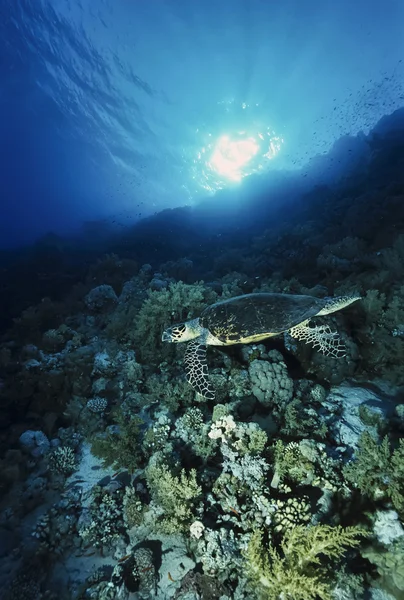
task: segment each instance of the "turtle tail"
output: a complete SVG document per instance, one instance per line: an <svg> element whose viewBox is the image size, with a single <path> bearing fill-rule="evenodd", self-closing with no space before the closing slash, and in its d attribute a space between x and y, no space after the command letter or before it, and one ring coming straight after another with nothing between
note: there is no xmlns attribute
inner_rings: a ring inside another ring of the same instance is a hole
<svg viewBox="0 0 404 600"><path fill-rule="evenodd" d="M198 340L188 342L184 358L185 370L186 370L187 380L196 392L208 400L213 400L215 397L215 393L214 389L210 383L208 377L208 370L206 354L207 348L205 344L201 344Z"/></svg>

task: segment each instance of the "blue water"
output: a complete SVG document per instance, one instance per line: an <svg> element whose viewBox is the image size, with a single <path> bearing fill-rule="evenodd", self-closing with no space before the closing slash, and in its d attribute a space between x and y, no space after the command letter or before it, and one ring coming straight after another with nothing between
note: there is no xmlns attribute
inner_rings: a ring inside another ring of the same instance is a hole
<svg viewBox="0 0 404 600"><path fill-rule="evenodd" d="M267 177L275 170L297 168L316 155L327 151L340 136L369 130L383 114L388 114L403 104L402 24L404 20L404 5L400 0L314 1L287 0L282 2L227 0L188 1L94 0L2 0L0 25L1 67L0 118L1 150L1 189L0 246L5 247L34 239L51 229L61 234L75 229L82 221L103 218L128 223L166 208L199 202L220 188L237 188L245 176L255 172ZM221 153L253 155L241 169L219 172L211 160L218 141L225 136L234 142Z"/></svg>

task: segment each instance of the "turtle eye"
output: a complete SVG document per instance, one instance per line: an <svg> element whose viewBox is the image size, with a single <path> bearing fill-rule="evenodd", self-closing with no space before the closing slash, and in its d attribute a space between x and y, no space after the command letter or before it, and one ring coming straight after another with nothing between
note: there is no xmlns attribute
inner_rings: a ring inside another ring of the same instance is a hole
<svg viewBox="0 0 404 600"><path fill-rule="evenodd" d="M183 325L176 325L171 328L170 333L171 331L171 336L174 341L179 340L182 338L186 330L185 326Z"/></svg>
<svg viewBox="0 0 404 600"><path fill-rule="evenodd" d="M179 326L176 326L173 333L174 333L174 336L178 338L182 338L185 333L186 329L187 328L183 325Z"/></svg>

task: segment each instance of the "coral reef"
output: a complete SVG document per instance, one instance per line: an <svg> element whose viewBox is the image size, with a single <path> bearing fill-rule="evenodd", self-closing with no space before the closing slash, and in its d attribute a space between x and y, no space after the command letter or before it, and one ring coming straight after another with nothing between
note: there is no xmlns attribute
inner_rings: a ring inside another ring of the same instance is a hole
<svg viewBox="0 0 404 600"><path fill-rule="evenodd" d="M82 245L79 261L66 251L68 268L54 268L46 285L35 274L42 265L24 252L14 265L0 255L0 276L6 272L7 292L0 300L8 311L0 320L7 324L0 340L0 583L7 599L31 597L36 600L134 599L195 600L353 600L403 597L404 589L404 444L403 374L404 340L404 241L402 211L404 188L401 145L397 162L391 161L390 142L367 136L372 151L367 169L333 186L304 187L292 210L265 209L261 223L256 223L252 204L242 231L225 229L223 218L216 224L192 223L199 208L170 213L110 238L101 252ZM173 323L194 318L210 303L253 292L306 294L320 298L359 292L362 301L326 319L341 332L348 355L339 360L319 354L286 334L251 344L212 347L209 351L209 376L216 390L216 401L200 399L187 382L183 366L184 345L161 345L161 332ZM52 248L48 239L41 251L42 258ZM36 285L27 289L28 277L35 277ZM383 175L382 164L389 165L389 176ZM23 270L24 256L33 261Z"/></svg>
<svg viewBox="0 0 404 600"><path fill-rule="evenodd" d="M134 471L138 466L141 459L141 454L139 446L140 436L140 428L142 424L142 420L138 417L134 416L127 418L120 412L116 415L116 425L109 426L104 433L96 435L92 441L92 451L96 457L102 458L104 466L108 466L112 465L116 468L125 468Z"/></svg>
<svg viewBox="0 0 404 600"><path fill-rule="evenodd" d="M372 437L371 433L365 432L360 438L358 450L355 459L344 468L344 475L353 486L360 489L362 493L375 500L390 499L397 512L403 514L404 510L404 439L400 439L398 447L393 451L387 437L380 443Z"/></svg>
<svg viewBox="0 0 404 600"><path fill-rule="evenodd" d="M254 533L246 550L247 569L258 593L258 597L276 600L280 598L286 598L296 600L305 600L319 598L326 600L331 599L332 587L328 571L331 567L331 561L339 559L345 552L347 548L357 546L360 542L360 536L364 533L359 529L354 527L344 529L340 527L333 528L325 525L320 525L307 528L301 525L288 530L281 542L282 556L274 549L270 547L265 555L262 536L259 531Z"/></svg>
<svg viewBox="0 0 404 600"><path fill-rule="evenodd" d="M202 282L196 284L188 285L181 282L171 283L168 288L157 291L150 291L132 325L133 331L132 338L139 348L143 359L149 361L156 361L156 354L161 358L167 355L167 346L162 353L161 342L161 334L164 328L173 322L187 320L199 314L205 305L215 300L216 295L204 287Z"/></svg>
<svg viewBox="0 0 404 600"><path fill-rule="evenodd" d="M166 464L156 461L150 462L146 470L146 479L153 500L156 506L156 513L157 521L155 527L165 533L172 533L184 531L188 531L192 522L194 522L198 512L202 490L197 481L196 476L196 470L192 469L188 475L183 468L178 476L171 472Z"/></svg>
<svg viewBox="0 0 404 600"><path fill-rule="evenodd" d="M76 466L76 460L74 451L71 447L67 446L61 446L56 448L50 453L48 458L49 462L49 466L51 470L64 475L69 475L75 470Z"/></svg>
<svg viewBox="0 0 404 600"><path fill-rule="evenodd" d="M84 299L85 304L90 310L94 312L98 312L107 310L112 307L118 302L118 298L113 288L109 285L104 284L92 289Z"/></svg>
<svg viewBox="0 0 404 600"><path fill-rule="evenodd" d="M125 535L124 521L122 508L123 500L123 490L119 488L112 492L99 486L95 486L92 491L92 500L88 509L81 514L78 524L78 532L85 545L93 546L102 550L110 549L117 544L121 537Z"/></svg>
<svg viewBox="0 0 404 600"><path fill-rule="evenodd" d="M273 350L268 355L268 360L254 360L250 363L249 370L249 374L251 381L253 394L261 404L267 407L280 404L286 405L291 399L293 395L293 382L288 375L287 368L280 352Z"/></svg>

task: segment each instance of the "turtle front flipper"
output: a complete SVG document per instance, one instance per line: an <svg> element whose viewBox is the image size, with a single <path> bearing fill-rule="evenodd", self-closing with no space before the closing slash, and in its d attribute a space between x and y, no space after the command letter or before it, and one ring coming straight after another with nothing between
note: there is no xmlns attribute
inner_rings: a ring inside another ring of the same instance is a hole
<svg viewBox="0 0 404 600"><path fill-rule="evenodd" d="M328 325L320 325L312 327L308 326L310 321L306 320L290 329L289 332L292 337L296 339L312 345L325 355L339 358L346 356L347 352L346 347L340 336L337 332L331 330Z"/></svg>
<svg viewBox="0 0 404 600"><path fill-rule="evenodd" d="M214 390L208 379L208 369L206 355L207 346L196 339L188 343L185 354L184 359L185 368L188 381L197 393L201 395L208 400L213 400L215 396Z"/></svg>

